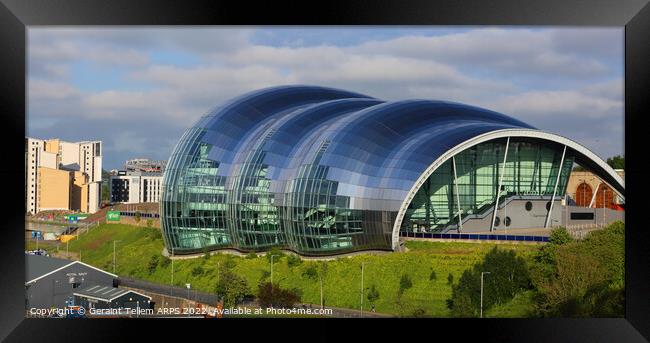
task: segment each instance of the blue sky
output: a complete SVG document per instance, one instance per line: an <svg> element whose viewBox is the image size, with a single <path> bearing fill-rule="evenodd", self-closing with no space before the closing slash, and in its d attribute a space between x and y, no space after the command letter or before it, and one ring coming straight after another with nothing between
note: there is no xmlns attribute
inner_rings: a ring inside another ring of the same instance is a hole
<svg viewBox="0 0 650 343"><path fill-rule="evenodd" d="M313 84L342 88L389 100L417 98L457 101L498 111L525 121L541 129L566 136L586 146L604 158L623 153L623 62L624 34L622 28L546 27L360 27L125 27L38 27L28 29L28 100L27 135L40 138L59 138L72 141L98 139L104 142L104 169L120 168L126 159L141 157L167 160L174 145L185 129L212 107L242 93L265 87L283 84Z"/></svg>

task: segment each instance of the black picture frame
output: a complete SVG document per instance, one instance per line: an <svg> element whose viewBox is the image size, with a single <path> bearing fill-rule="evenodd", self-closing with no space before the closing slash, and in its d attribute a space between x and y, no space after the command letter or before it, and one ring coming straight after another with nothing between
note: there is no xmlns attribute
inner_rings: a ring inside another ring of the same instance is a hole
<svg viewBox="0 0 650 343"><path fill-rule="evenodd" d="M650 93L650 7L647 0L542 1L520 0L494 1L483 0L461 1L339 1L286 3L270 1L259 4L207 1L182 2L163 0L0 0L0 105L3 110L2 133L4 162L0 164L2 185L4 224L0 241L0 300L0 338L15 342L72 340L85 341L145 338L157 334L179 333L185 340L222 338L243 339L283 339L336 340L357 335L365 340L448 339L463 341L470 337L502 341L579 341L602 342L645 341L650 339L650 233L642 224L644 199L648 193L644 163L645 114ZM158 319L60 320L24 319L24 202L14 199L26 191L20 181L24 179L24 140L26 113L26 27L42 25L360 25L540 25L625 27L625 151L627 160L626 173L626 238L626 303L625 318L577 319L431 319L423 320L389 319L360 320L326 319L268 319L209 321L173 321Z"/></svg>

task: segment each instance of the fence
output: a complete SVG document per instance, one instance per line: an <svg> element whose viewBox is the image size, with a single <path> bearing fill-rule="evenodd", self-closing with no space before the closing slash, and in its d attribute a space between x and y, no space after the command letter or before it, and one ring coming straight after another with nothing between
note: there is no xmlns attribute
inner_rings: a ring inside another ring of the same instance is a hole
<svg viewBox="0 0 650 343"><path fill-rule="evenodd" d="M401 237L419 238L442 239L478 240L487 240L510 241L542 242L547 242L549 241L548 237L540 236L511 235L493 234L469 234L447 233L436 233L414 232L400 232Z"/></svg>
<svg viewBox="0 0 650 343"><path fill-rule="evenodd" d="M81 234L87 233L93 228L99 225L99 221L95 221L93 222L86 222L82 225L78 225L74 233L72 233L78 237Z"/></svg>
<svg viewBox="0 0 650 343"><path fill-rule="evenodd" d="M200 303L214 305L218 302L220 298L217 294L213 294L201 292L192 289L188 289L184 287L165 285L150 282L126 277L119 277L119 284L128 287L135 288L163 295L182 298Z"/></svg>
<svg viewBox="0 0 650 343"><path fill-rule="evenodd" d="M591 224L583 224L571 225L565 226L570 235L575 239L584 239L589 232L602 229L608 226L610 224L589 223Z"/></svg>

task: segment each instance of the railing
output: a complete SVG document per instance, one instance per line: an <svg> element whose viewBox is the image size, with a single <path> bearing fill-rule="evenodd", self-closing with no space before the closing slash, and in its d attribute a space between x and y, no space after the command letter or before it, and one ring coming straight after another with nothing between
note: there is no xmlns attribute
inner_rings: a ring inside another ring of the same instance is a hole
<svg viewBox="0 0 650 343"><path fill-rule="evenodd" d="M188 289L183 287L160 284L150 282L126 277L119 277L119 284L126 287L139 289L163 295L181 298L200 303L214 305L219 301L219 297L217 294L213 294L197 291L194 289L189 289L189 298L188 295Z"/></svg>
<svg viewBox="0 0 650 343"><path fill-rule="evenodd" d="M510 241L544 242L548 242L549 241L548 237L542 236L509 235L491 234L475 234L441 233L410 232L404 232L400 232L400 237L417 238L442 239L478 240L487 240Z"/></svg>

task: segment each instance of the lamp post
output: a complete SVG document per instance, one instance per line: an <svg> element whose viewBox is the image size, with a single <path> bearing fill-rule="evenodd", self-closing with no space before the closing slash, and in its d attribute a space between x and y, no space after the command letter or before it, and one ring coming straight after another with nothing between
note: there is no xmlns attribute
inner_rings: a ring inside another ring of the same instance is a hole
<svg viewBox="0 0 650 343"><path fill-rule="evenodd" d="M188 307L187 305L188 309L189 309L190 297L190 291L191 285L190 283L186 283L186 287L188 292L187 299ZM190 311L188 310L188 316L190 315Z"/></svg>
<svg viewBox="0 0 650 343"><path fill-rule="evenodd" d="M319 273L320 291L320 303L321 311L323 308L323 282L321 273Z"/></svg>
<svg viewBox="0 0 650 343"><path fill-rule="evenodd" d="M504 233L507 234L507 227L509 224L507 218L508 220L507 213L508 191L507 187L504 186L505 193L504 206Z"/></svg>
<svg viewBox="0 0 650 343"><path fill-rule="evenodd" d="M174 253L174 249L175 248L171 247L171 281L170 294L173 296L174 275L174 259L173 257Z"/></svg>
<svg viewBox="0 0 650 343"><path fill-rule="evenodd" d="M271 278L271 297L273 294L273 258L277 256L278 255L271 255L271 266L270 264L271 272L270 276Z"/></svg>
<svg viewBox="0 0 650 343"><path fill-rule="evenodd" d="M607 188L603 187L603 226L607 225L607 210L605 204L605 203L607 200Z"/></svg>
<svg viewBox="0 0 650 343"><path fill-rule="evenodd" d="M363 306L364 284L364 268L365 262L362 262L361 265L361 280L360 299L360 317L363 317Z"/></svg>
<svg viewBox="0 0 650 343"><path fill-rule="evenodd" d="M114 240L113 243L113 274L115 274L116 268L116 242L120 240Z"/></svg>
<svg viewBox="0 0 650 343"><path fill-rule="evenodd" d="M483 288L484 280L483 282L484 276L484 274L490 274L490 272L481 272L481 283L480 302L480 318L482 318L483 312Z"/></svg>

